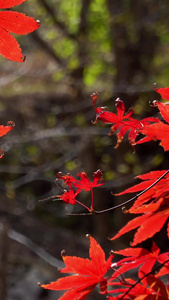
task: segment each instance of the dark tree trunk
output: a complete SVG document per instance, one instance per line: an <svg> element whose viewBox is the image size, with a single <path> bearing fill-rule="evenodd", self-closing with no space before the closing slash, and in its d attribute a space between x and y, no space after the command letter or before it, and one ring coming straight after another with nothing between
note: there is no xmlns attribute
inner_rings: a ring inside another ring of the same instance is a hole
<svg viewBox="0 0 169 300"><path fill-rule="evenodd" d="M152 73L152 67L153 59L159 44L159 38L156 33L156 22L158 14L159 2L158 0L153 1L138 0L137 3L132 0L127 1L111 0L107 0L107 4L111 20L110 32L112 44L112 50L114 57L116 72L114 87L114 95L122 98L128 101L131 105L133 101L137 99L138 96L143 89L143 86Z"/></svg>

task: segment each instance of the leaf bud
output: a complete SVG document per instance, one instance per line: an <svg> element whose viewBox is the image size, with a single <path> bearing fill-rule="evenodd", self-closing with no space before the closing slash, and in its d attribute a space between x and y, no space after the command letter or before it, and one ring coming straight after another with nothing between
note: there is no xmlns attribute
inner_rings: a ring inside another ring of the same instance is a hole
<svg viewBox="0 0 169 300"><path fill-rule="evenodd" d="M65 253L66 253L64 249L63 251L62 249L61 254L62 257L66 255Z"/></svg>

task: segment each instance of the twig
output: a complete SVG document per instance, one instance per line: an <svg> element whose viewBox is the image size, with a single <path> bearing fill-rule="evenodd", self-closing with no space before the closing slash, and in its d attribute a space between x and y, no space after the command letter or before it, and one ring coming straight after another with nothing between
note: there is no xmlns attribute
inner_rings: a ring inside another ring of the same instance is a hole
<svg viewBox="0 0 169 300"><path fill-rule="evenodd" d="M160 177L152 184L147 188L138 194L134 196L134 197L120 204L110 208L100 211L95 211L95 214L99 214L104 213L109 211L114 210L118 208L122 207L127 204L134 200L135 200L143 194L149 190L154 186L163 178L169 173L169 170L168 170Z"/></svg>
<svg viewBox="0 0 169 300"><path fill-rule="evenodd" d="M8 233L9 238L10 238L24 245L39 256L39 257L52 266L56 268L62 268L64 267L64 263L61 261L57 259L48 253L42 248L40 247L30 239L23 235L13 230L9 230Z"/></svg>

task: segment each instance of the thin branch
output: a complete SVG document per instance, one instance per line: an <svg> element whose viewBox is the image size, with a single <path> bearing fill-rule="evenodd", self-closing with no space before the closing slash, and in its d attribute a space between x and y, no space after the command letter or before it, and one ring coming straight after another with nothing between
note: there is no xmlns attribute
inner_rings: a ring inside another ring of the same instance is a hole
<svg viewBox="0 0 169 300"><path fill-rule="evenodd" d="M95 214L99 214L111 211L112 210L114 210L118 208L122 207L127 204L133 201L134 200L135 200L143 194L149 190L154 186L163 178L169 173L169 169L160 177L152 184L147 188L138 194L136 195L132 198L120 204L110 208L100 211L95 211Z"/></svg>
<svg viewBox="0 0 169 300"><path fill-rule="evenodd" d="M89 9L91 2L91 0L82 0L82 6L80 16L80 20L77 36L80 36L82 34L86 34L87 28L87 24L88 20L87 18Z"/></svg>
<svg viewBox="0 0 169 300"><path fill-rule="evenodd" d="M8 234L9 238L14 240L24 245L32 251L42 259L46 262L52 266L56 268L62 268L64 267L64 263L61 261L57 259L51 255L38 245L35 243L30 239L20 233L10 229L8 232ZM2 224L0 222L0 229Z"/></svg>
<svg viewBox="0 0 169 300"><path fill-rule="evenodd" d="M66 213L66 216L86 216L93 215L93 212L88 212L90 213Z"/></svg>

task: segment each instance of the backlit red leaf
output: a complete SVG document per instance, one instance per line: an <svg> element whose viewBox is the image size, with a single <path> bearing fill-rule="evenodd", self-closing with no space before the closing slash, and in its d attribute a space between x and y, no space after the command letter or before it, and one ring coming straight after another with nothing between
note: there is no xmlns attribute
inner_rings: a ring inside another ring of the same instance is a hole
<svg viewBox="0 0 169 300"><path fill-rule="evenodd" d="M67 290L72 289L77 287L77 286L81 288L81 290L86 288L89 287L90 287L90 285L96 284L97 281L95 277L94 279L88 277L77 275L71 275L73 276L69 276L62 278L61 278L54 282L48 283L50 284L40 285L44 288L54 290Z"/></svg>
<svg viewBox="0 0 169 300"><path fill-rule="evenodd" d="M72 186L81 190L87 191L91 191L94 187L102 186L104 183L103 175L100 169L97 170L97 171L93 173L94 180L93 181L93 182L89 180L89 178L85 172L84 171L77 174L78 177L80 177L80 180L77 179L70 175L71 174L64 175L60 172L57 173L57 179L64 180L64 186L66 186L66 184L70 187L68 188L72 188Z"/></svg>
<svg viewBox="0 0 169 300"><path fill-rule="evenodd" d="M56 198L58 198L62 200L63 200L63 202L74 205L76 204L76 197L79 193L81 191L76 192L76 193L71 189L70 191L66 191L66 189L62 195L57 195Z"/></svg>
<svg viewBox="0 0 169 300"><path fill-rule="evenodd" d="M146 137L137 142L136 143L136 144L140 144L151 141L151 140L155 141L160 140L160 145L165 149L163 150L168 151L169 149L169 125L161 122L157 123L159 124L153 124L145 126L140 132L145 135L146 135Z"/></svg>
<svg viewBox="0 0 169 300"><path fill-rule="evenodd" d="M167 100L169 100L169 87L165 87L167 88L155 88L155 89L162 97L163 98Z"/></svg>
<svg viewBox="0 0 169 300"><path fill-rule="evenodd" d="M159 110L161 115L164 119L165 121L169 123L169 106L166 102L166 104L158 101L153 101L155 107L156 106L157 106ZM169 88L168 89L169 91Z"/></svg>
<svg viewBox="0 0 169 300"><path fill-rule="evenodd" d="M0 137L5 135L14 128L15 125L13 121L9 121L6 126L2 125L0 125ZM4 154L2 150L0 148L0 158L2 158Z"/></svg>
<svg viewBox="0 0 169 300"><path fill-rule="evenodd" d="M136 213L138 213L133 210L148 202L152 199L153 199L153 203L156 203L160 198L165 197L166 197L166 193L168 192L169 178L169 174L166 174L164 178L163 178L155 184L155 188L154 186L143 193L142 195L138 196L137 200L134 203L132 207L129 211L129 212ZM123 195L128 193L132 193L145 190L158 180L158 179L168 171L164 170L161 170L163 171L155 171L145 174L137 176L137 177L145 181L143 182L142 182L132 187L127 189L117 195Z"/></svg>
<svg viewBox="0 0 169 300"><path fill-rule="evenodd" d="M97 93L95 93L91 95L91 96L93 100L93 106L95 110L96 114L96 120L92 123L96 124L98 120L102 121L102 122L107 124L108 123L113 124L110 131L109 135L112 135L115 131L119 130L120 131L116 134L117 136L117 143L115 147L116 148L119 146L123 139L125 134L128 132L128 138L131 145L133 146L140 131L143 127L147 125L156 122L154 123L159 122L159 119L155 118L146 118L139 121L131 117L133 113L133 109L131 107L129 110L125 115L125 107L123 101L121 101L118 97L115 101L115 105L117 110L117 115L113 113L106 110L108 108L100 107L95 107L95 106L97 99Z"/></svg>
<svg viewBox="0 0 169 300"><path fill-rule="evenodd" d="M64 187L68 186L68 190L64 190L63 194L61 195L55 196L55 198L58 198L64 201L65 203L74 204L78 203L90 212L94 211L93 210L94 198L93 192L93 188L98 187L103 185L104 183L103 175L100 169L97 170L97 171L93 173L94 180L90 181L88 176L87 175L84 171L77 174L78 177L80 177L80 180L76 179L76 178L69 174L64 175L60 172L58 172L56 176L58 178L55 180L63 180L64 182ZM76 201L76 196L83 191L91 192L91 203L90 208L85 205L77 200Z"/></svg>
<svg viewBox="0 0 169 300"><path fill-rule="evenodd" d="M3 9L10 8L16 5L19 5L24 2L28 0L0 0L0 9Z"/></svg>
<svg viewBox="0 0 169 300"><path fill-rule="evenodd" d="M165 170L161 171L156 171L145 174L137 177L145 181L122 192L119 195L141 191L140 195L138 194L137 198L132 207L125 211L134 214L144 214L141 216L137 217L124 226L115 236L113 239L117 238L131 230L139 227L135 234L134 239L132 244L133 246L151 237L155 234L160 231L169 217L169 178L168 171ZM167 231L167 235L169 236L169 231Z"/></svg>
<svg viewBox="0 0 169 300"><path fill-rule="evenodd" d="M148 173L140 175L139 175L135 178L143 179L141 180L146 180L155 179L155 180L162 176L167 170L159 170L157 171L152 171ZM166 175L165 178L168 177L169 177L169 175Z"/></svg>
<svg viewBox="0 0 169 300"><path fill-rule="evenodd" d="M123 227L121 229L113 238L110 239L113 240L120 237L121 236L126 233L140 226L143 222L145 220L148 218L148 215L142 215L144 216L140 216L136 218L135 218L130 221Z"/></svg>
<svg viewBox="0 0 169 300"><path fill-rule="evenodd" d="M77 257L65 256L63 254L63 259L66 266L65 268L61 270L62 274L66 272L75 274L77 275L68 276L64 278L59 279L55 282L45 285L41 285L43 288L55 290L68 290L60 299L64 300L69 299L74 300L81 299L86 299L87 295L91 292L98 283L100 283L100 288L102 293L107 293L107 280L104 276L111 267L111 262L113 257L111 254L107 261L105 259L105 255L103 250L97 242L90 236L90 249L89 251L90 259L85 259Z"/></svg>
<svg viewBox="0 0 169 300"><path fill-rule="evenodd" d="M139 144L153 140L155 141L159 140L160 141L160 145L164 148L165 152L169 150L169 125L159 121L158 123L150 124L146 124L141 130L140 128L140 133L141 133L146 136L135 144ZM153 101L154 106L157 106L162 116L167 123L169 123L169 105L167 104L162 103L158 101Z"/></svg>
<svg viewBox="0 0 169 300"><path fill-rule="evenodd" d="M157 213L150 215L147 214L148 217L141 223L140 224L138 229L134 236L132 246L136 245L147 239L152 237L155 233L159 232L165 223L169 216L169 209L165 210L167 211L161 211ZM147 215L142 215L145 216ZM154 227L153 225L154 223Z"/></svg>
<svg viewBox="0 0 169 300"><path fill-rule="evenodd" d="M21 34L27 34L34 31L35 30L40 26L39 22L34 20L33 18L29 17L24 14L13 11L0 11L0 54L6 58L10 60L19 61L17 62L22 62L25 60L25 56L22 55L22 52L18 43L15 39L10 33ZM1 9L13 7L13 6L18 5L24 2L26 0L0 0L0 7Z"/></svg>
<svg viewBox="0 0 169 300"><path fill-rule="evenodd" d="M39 28L39 25L37 21L36 21L32 18L22 13L20 13L13 11L0 11L0 27L4 29L9 32L13 32L12 33L25 35Z"/></svg>
<svg viewBox="0 0 169 300"><path fill-rule="evenodd" d="M15 125L14 122L11 121L10 120L6 126L4 125L0 125L0 137L7 134L7 133L13 129Z"/></svg>
<svg viewBox="0 0 169 300"><path fill-rule="evenodd" d="M93 182L90 181L86 173L84 172L80 172L76 175L80 177L80 180L72 180L72 184L76 187L80 189L82 189L86 191L90 191L95 187L102 186L104 183L103 175L100 169L93 173L94 178Z"/></svg>
<svg viewBox="0 0 169 300"><path fill-rule="evenodd" d="M7 32L7 31L0 27L0 54L6 58L10 60L21 62L23 62L24 58L22 54L22 51L18 43L14 37Z"/></svg>
<svg viewBox="0 0 169 300"><path fill-rule="evenodd" d="M163 210L152 213L146 213L141 216L135 218L128 222L112 239L113 240L119 237L135 228L139 227L134 236L134 237L133 241L131 245L134 246L143 241L154 236L155 233L159 232L169 217L169 208ZM155 224L154 226L152 225Z"/></svg>
<svg viewBox="0 0 169 300"><path fill-rule="evenodd" d="M131 269L139 267L138 272L139 279L140 278L144 277L143 276L151 271L157 261L161 264L165 262L169 259L169 252L164 253L160 254L160 248L153 242L151 249L151 251L146 250L148 249L138 248L129 248L122 250L113 252L116 254L120 254L126 257L118 261L115 265L115 269L117 269L113 275L112 277L116 276L118 274L125 274L123 273L131 270Z"/></svg>

